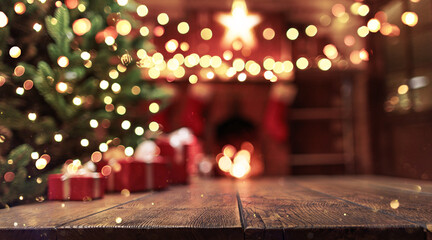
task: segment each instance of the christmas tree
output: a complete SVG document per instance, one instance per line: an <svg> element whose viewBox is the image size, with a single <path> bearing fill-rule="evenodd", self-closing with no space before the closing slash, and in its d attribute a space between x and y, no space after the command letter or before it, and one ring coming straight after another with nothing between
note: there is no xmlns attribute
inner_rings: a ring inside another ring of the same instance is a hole
<svg viewBox="0 0 432 240"><path fill-rule="evenodd" d="M130 156L144 131L147 112L137 108L139 102L145 99L150 100L164 98L164 91L146 82L141 78L141 71L135 61L137 54L146 54L152 47L148 39L140 36L136 27L140 25L137 10L146 11L146 7L127 0L67 0L63 1L43 0L13 0L0 2L0 207L22 201L43 200L47 174L57 170L69 159L90 160L92 155L97 161L110 143L124 148Z"/></svg>

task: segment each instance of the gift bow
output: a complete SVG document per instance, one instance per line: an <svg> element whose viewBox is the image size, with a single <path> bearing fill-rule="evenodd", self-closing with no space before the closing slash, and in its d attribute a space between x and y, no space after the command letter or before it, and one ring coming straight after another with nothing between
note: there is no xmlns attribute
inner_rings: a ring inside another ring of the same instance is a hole
<svg viewBox="0 0 432 240"><path fill-rule="evenodd" d="M67 167L62 169L63 175L61 176L61 180L64 181L72 177L77 176L81 176L95 178L99 178L99 173L95 172L96 168L96 165L91 161L88 162L83 165L81 165L80 161L79 163L75 161L74 162L70 164L75 164L77 170L69 170L69 169L68 165Z"/></svg>

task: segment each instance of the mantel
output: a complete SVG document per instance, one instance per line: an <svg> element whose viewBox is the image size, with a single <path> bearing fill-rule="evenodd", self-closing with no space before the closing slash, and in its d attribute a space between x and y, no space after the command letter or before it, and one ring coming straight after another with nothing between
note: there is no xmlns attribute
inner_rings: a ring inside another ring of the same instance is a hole
<svg viewBox="0 0 432 240"><path fill-rule="evenodd" d="M51 201L14 207L0 210L0 239L199 239L423 239L432 240L432 183L423 181L375 176L337 176L333 177L315 176L309 177L269 178L241 180L225 179L193 179L189 185L175 186L165 191L136 193L126 196L119 194L108 194L104 199L85 202L72 202Z"/></svg>

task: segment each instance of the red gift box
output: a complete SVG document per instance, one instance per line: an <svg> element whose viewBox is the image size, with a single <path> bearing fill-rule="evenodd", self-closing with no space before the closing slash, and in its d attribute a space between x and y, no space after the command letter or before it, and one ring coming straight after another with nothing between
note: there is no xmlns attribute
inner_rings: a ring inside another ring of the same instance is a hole
<svg viewBox="0 0 432 240"><path fill-rule="evenodd" d="M66 178L63 174L53 174L49 175L48 180L48 200L87 200L101 198L104 196L105 182L105 178L101 174L97 173L89 173L91 174L79 175L74 175Z"/></svg>
<svg viewBox="0 0 432 240"><path fill-rule="evenodd" d="M160 156L164 157L168 164L169 178L169 182L173 184L184 184L189 182L189 176L187 168L188 168L187 163L188 158L189 160L188 152L189 144L183 144L176 148L171 145L168 138L161 138L156 140L156 143L160 150Z"/></svg>
<svg viewBox="0 0 432 240"><path fill-rule="evenodd" d="M113 164L117 166L111 166L105 163L104 165L112 169L110 174L108 174L106 188L109 191L122 191L124 188L132 192L151 190L159 190L168 187L168 172L166 164L160 160L150 163L148 163L137 161L133 158L128 158L126 159L117 161ZM104 171L99 163L99 168L104 175Z"/></svg>

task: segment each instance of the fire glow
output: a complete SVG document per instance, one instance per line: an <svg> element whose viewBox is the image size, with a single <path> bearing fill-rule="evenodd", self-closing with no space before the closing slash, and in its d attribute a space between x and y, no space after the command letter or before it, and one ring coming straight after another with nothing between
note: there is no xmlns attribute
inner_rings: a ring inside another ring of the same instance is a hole
<svg viewBox="0 0 432 240"><path fill-rule="evenodd" d="M249 142L244 142L241 144L241 148L238 152L234 146L229 144L224 146L222 149L222 153L218 154L216 158L218 165L219 169L224 172L236 178L244 178L248 176L251 170L251 158L254 149L253 145Z"/></svg>

